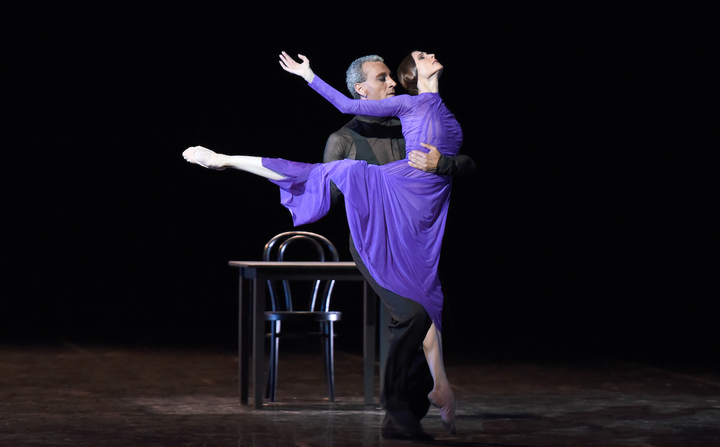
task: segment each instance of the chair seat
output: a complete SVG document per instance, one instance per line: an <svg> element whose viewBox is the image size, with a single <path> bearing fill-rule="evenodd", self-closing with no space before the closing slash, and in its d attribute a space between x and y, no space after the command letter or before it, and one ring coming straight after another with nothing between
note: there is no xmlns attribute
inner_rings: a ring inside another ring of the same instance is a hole
<svg viewBox="0 0 720 447"><path fill-rule="evenodd" d="M267 311L265 314L265 320L270 321L339 321L341 318L341 312L333 311L329 312L313 311Z"/></svg>

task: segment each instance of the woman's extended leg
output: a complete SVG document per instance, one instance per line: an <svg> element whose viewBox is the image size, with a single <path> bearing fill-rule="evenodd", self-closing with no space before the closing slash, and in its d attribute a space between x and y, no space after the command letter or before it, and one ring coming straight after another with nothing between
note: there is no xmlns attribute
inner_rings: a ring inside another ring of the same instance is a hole
<svg viewBox="0 0 720 447"><path fill-rule="evenodd" d="M454 420L455 418L455 401L454 396L445 372L442 350L442 344L441 333L438 331L433 323L428 331L423 343L423 349L432 375L434 380L434 388L428 395L428 399L432 404L440 409L440 414L445 428L453 434L456 432Z"/></svg>
<svg viewBox="0 0 720 447"><path fill-rule="evenodd" d="M187 148L183 153L183 157L189 162L211 169L218 170L222 170L226 168L232 168L248 172L273 180L280 180L286 177L263 166L261 157L249 156L230 156L217 153L201 146Z"/></svg>

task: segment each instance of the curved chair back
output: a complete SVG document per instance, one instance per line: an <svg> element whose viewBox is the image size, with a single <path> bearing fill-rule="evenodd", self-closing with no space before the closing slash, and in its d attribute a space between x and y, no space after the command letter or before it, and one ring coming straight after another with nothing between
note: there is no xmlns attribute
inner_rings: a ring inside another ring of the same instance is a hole
<svg viewBox="0 0 720 447"><path fill-rule="evenodd" d="M304 231L291 231L279 234L272 238L265 246L263 252L263 261L286 261L288 247L292 244L296 250L298 245L304 245L304 250L296 252L303 254L303 261L339 262L338 252L334 245L326 238L318 234ZM279 293L272 281L268 281L268 288L271 300L272 311L296 311L300 310L329 312L330 300L335 282L334 280L326 281L318 280L314 281L311 298L308 306L304 309L294 309L292 294L289 281L282 280L282 293ZM308 247L310 252L313 256L308 255ZM292 260L300 260L293 256Z"/></svg>

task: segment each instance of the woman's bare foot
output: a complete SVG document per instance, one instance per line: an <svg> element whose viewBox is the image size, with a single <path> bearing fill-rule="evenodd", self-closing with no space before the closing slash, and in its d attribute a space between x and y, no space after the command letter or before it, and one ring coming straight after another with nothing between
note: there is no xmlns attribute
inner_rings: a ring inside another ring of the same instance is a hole
<svg viewBox="0 0 720 447"><path fill-rule="evenodd" d="M216 153L208 149L201 146L194 146L196 147L191 147L185 150L182 155L188 162L202 166L214 170L224 170L225 168L222 163L221 159L222 155Z"/></svg>
<svg viewBox="0 0 720 447"><path fill-rule="evenodd" d="M452 391L448 388L446 392L442 392L434 390L428 394L428 398L431 404L439 409L443 424L446 429L452 435L456 435L455 416L455 400Z"/></svg>

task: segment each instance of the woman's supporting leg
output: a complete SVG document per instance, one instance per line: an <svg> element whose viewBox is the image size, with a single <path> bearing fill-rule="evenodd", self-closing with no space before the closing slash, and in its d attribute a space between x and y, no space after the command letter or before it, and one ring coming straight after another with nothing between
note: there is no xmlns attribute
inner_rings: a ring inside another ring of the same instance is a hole
<svg viewBox="0 0 720 447"><path fill-rule="evenodd" d="M201 146L195 146L187 149L183 152L183 156L187 161L210 169L219 170L230 168L241 170L273 180L280 180L286 177L263 166L261 157L249 156L230 156L217 153Z"/></svg>
<svg viewBox="0 0 720 447"><path fill-rule="evenodd" d="M428 395L428 399L432 404L440 409L440 412L445 428L455 435L455 401L454 396L445 372L442 350L442 342L441 333L438 331L433 323L428 331L423 343L423 349L432 375L434 380L434 388Z"/></svg>

